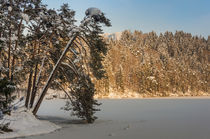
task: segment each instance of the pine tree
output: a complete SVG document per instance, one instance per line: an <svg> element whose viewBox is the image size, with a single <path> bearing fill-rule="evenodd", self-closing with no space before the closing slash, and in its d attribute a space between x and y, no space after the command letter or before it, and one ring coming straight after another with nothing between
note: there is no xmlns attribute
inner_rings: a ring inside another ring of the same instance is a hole
<svg viewBox="0 0 210 139"><path fill-rule="evenodd" d="M0 31L0 54L1 52L0 61L0 81L1 102L1 111L5 111L2 109L8 109L8 107L11 103L14 98L12 94L14 92L15 88L15 86L22 80L15 78L17 79L14 79L14 75L18 77L21 72L21 63L15 67L15 63L14 59L18 56L16 55L21 55L20 51L16 50L20 47L17 46L20 44L20 38L22 31L22 24L19 13L23 7L22 2L18 0L16 1L8 1L4 0L0 2L0 26L1 24Z"/></svg>
<svg viewBox="0 0 210 139"><path fill-rule="evenodd" d="M28 85L27 88L25 106L28 108L32 108L37 94L37 90L45 83L53 67L56 67L56 63L60 59L58 65L50 80L47 83L46 92L49 87L62 90L72 97L74 97L72 104L80 103L83 110L81 113L80 108L75 105L74 104L76 115L90 122L93 122L95 118L93 115L96 110L94 107L97 103L93 98L95 91L94 86L90 78L93 74L98 79L102 78L105 72L102 65L102 61L107 50L105 42L101 36L102 33L101 24L105 24L106 26L110 26L110 22L101 11L95 8L86 10L86 17L82 22L80 27L76 27L74 18L75 12L69 8L68 4L65 4L57 11L53 9L49 9L44 5L43 5L41 0L34 1L28 0L20 0L12 1L4 0L0 2L0 49L0 65L1 89L2 96L5 96L6 99L14 90L5 89L2 85L7 86L23 85L27 81ZM78 92L77 97L71 90L71 85L78 86L82 85L83 87L76 92ZM65 46L69 47L65 53L61 59L60 56L65 48Z"/></svg>
<svg viewBox="0 0 210 139"><path fill-rule="evenodd" d="M103 68L102 63L103 57L106 53L106 44L100 35L102 32L100 24L102 23L110 27L110 21L105 17L103 13L97 13L97 15L87 15L81 23L82 24L78 27L73 26L71 29L69 37L70 37L68 42L60 57L54 62L56 63L41 93L41 96L36 105L33 111L35 115L49 87L51 82L53 83L53 78L60 80L56 82L63 90L66 90L62 86L63 78L65 82L66 81L69 86L70 92L69 98L71 98L73 88L70 86L76 85L79 89L81 85L85 86L80 91L77 89L78 94L73 100L71 99L71 103L74 107L73 111L77 111L77 116L81 117L86 118L87 122L93 122L95 118L93 115L96 110L93 106L97 104L93 97L95 91L89 76L91 75L88 69L88 63L92 62L92 66L90 63L91 70L94 76L99 79L103 77L104 71L101 69ZM87 51L89 51L90 58L89 62L86 62L87 55ZM80 104L81 107L74 105L75 103ZM59 76L56 76L56 73L58 73ZM67 69L71 70L69 73ZM87 48L85 48L85 44ZM77 76L73 75L76 74ZM71 73L74 72L74 74Z"/></svg>

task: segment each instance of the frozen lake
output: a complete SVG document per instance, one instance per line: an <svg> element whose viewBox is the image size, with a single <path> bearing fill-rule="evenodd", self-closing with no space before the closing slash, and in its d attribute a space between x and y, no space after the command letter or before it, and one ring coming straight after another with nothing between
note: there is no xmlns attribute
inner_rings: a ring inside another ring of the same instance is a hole
<svg viewBox="0 0 210 139"><path fill-rule="evenodd" d="M84 138L89 139L107 139L111 138L116 139L181 139L210 139L210 99L132 99L128 100L125 99L121 100L100 100L103 104L100 106L101 110L97 115L99 119L93 124L82 124L77 120L73 120L73 117L69 118L69 113L59 109L65 104L65 100L47 100L43 103L39 112L38 113L42 119L47 119L63 127L63 128L59 130L49 134L27 137L24 138L31 139L76 139L80 139Z"/></svg>

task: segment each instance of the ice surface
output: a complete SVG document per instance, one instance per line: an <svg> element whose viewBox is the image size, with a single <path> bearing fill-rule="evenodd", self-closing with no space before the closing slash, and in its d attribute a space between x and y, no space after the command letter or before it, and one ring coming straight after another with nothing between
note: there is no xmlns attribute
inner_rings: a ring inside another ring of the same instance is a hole
<svg viewBox="0 0 210 139"><path fill-rule="evenodd" d="M65 104L65 100L54 100L44 101L38 113L42 118L50 120L63 127L65 127L60 130L49 134L38 136L27 137L27 139L59 139L57 138L68 139L70 138L75 139L80 139L84 138L89 139L107 139L111 138L116 139L210 139L210 103L209 99L133 99L125 100L127 99L119 100L99 100L103 103L100 107L102 112L98 112L97 115L99 119L93 124L82 124L77 120L73 117L69 117L69 112L65 112L59 109Z"/></svg>

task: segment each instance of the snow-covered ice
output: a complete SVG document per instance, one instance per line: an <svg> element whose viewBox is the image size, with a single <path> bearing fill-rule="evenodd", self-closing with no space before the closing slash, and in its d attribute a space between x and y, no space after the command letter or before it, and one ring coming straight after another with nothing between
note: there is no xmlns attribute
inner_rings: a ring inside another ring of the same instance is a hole
<svg viewBox="0 0 210 139"><path fill-rule="evenodd" d="M84 138L89 139L107 139L111 138L116 139L184 139L210 139L210 103L209 98L189 99L191 98L179 99L169 99L163 98L165 99L125 99L113 100L115 99L99 100L104 104L100 106L101 110L97 115L99 119L93 124L84 124L80 121L74 117L69 117L70 113L59 109L65 104L65 100L50 100L44 101L38 113L41 119L45 119L55 123L64 128L57 131L48 134L36 136L26 137L28 139L56 139L60 138L65 139L80 139Z"/></svg>

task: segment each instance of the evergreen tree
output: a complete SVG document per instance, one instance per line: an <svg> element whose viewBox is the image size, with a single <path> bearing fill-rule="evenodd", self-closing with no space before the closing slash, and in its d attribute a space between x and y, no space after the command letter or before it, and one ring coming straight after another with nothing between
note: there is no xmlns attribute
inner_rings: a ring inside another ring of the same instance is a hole
<svg viewBox="0 0 210 139"><path fill-rule="evenodd" d="M71 30L69 36L68 34L69 40L67 37L68 42L65 48L60 56L55 59L55 64L45 85L42 92L41 91L41 96L36 105L33 111L34 115L36 113L49 87L51 82L53 83L53 78L58 80L54 80L59 86L64 91L63 83L69 86L70 91L69 94L65 91L67 95L71 98L73 92L75 92L71 90L75 90L72 85L78 88L82 85L81 91L76 90L77 96L70 100L73 107L73 111L77 113L75 114L79 117L85 118L89 124L90 123L93 122L95 118L93 114L97 109L94 108L94 105L98 105L96 100L95 102L93 97L95 91L89 76L91 74L89 70L89 64L87 63L92 63L90 66L92 69L91 71L95 77L99 79L103 77L104 71L101 69L103 68L102 63L103 57L106 53L106 44L103 39L100 35L102 31L100 24L105 24L106 26L110 26L110 22L101 11L96 14L86 16L79 27L74 26L70 26ZM90 57L88 59L88 54ZM86 53L89 51L89 54ZM79 104L81 105L74 105ZM68 108L65 109L68 110Z"/></svg>
<svg viewBox="0 0 210 139"><path fill-rule="evenodd" d="M82 22L80 27L76 27L74 18L75 12L69 8L68 4L65 4L57 11L53 9L49 9L44 5L43 5L41 0L18 0L14 1L2 0L0 4L0 66L1 98L5 98L6 102L10 103L9 101L12 96L11 94L14 90L13 86L26 86L23 84L27 83L25 107L32 108L39 88L45 84L46 80L50 74L52 68L55 67L57 62L66 46L71 47L66 52L57 69L53 76L52 84L47 83L49 88L58 89L62 89L75 99L72 101L73 109L77 116L87 120L89 122L93 122L95 118L93 114L97 110L94 108L97 103L93 98L95 91L94 86L90 78L93 74L97 79L101 79L104 75L105 71L103 69L102 61L107 50L105 42L101 36L102 32L101 24L105 24L106 26L110 26L110 22L100 10L93 8L86 11L86 17ZM79 93L75 94L71 91L71 85L76 86L84 86L80 89L75 90ZM68 45L68 43L72 38L72 43ZM80 108L75 104L81 104Z"/></svg>

